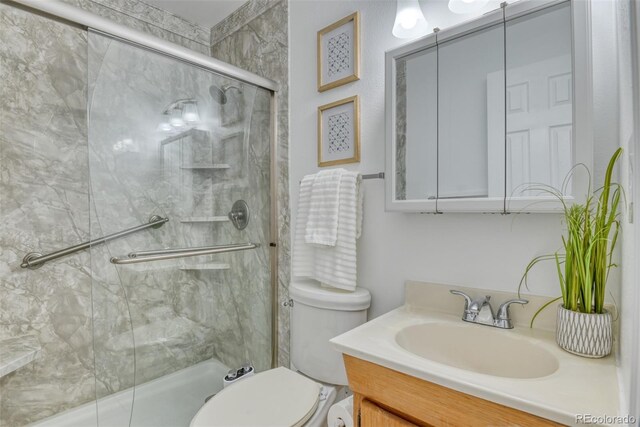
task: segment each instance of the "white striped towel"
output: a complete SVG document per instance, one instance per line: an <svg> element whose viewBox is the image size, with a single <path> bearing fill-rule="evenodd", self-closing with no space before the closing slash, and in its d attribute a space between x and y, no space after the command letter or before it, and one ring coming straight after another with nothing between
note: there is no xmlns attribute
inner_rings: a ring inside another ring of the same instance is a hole
<svg viewBox="0 0 640 427"><path fill-rule="evenodd" d="M309 212L306 224L305 233L305 242L308 244L331 246L336 246L338 227L340 184L344 169L332 169L328 170L324 170L316 174L311 188Z"/></svg>
<svg viewBox="0 0 640 427"><path fill-rule="evenodd" d="M335 246L326 246L310 245L305 242L305 231L310 212L311 203L311 189L316 176L311 175L305 176L301 183L293 251L292 271L294 276L310 278L317 280L323 285L354 291L357 283L357 252L356 239L361 236L362 222L362 203L361 178L359 173L344 171L340 183L339 207L337 237Z"/></svg>

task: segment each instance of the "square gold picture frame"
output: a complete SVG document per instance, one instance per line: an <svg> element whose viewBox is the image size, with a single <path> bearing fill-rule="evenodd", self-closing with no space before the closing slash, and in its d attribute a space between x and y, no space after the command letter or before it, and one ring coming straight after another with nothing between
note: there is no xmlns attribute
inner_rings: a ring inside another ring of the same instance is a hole
<svg viewBox="0 0 640 427"><path fill-rule="evenodd" d="M360 79L360 19L359 12L356 12L318 31L317 36L317 81L318 91L322 92Z"/></svg>
<svg viewBox="0 0 640 427"><path fill-rule="evenodd" d="M360 141L360 106L359 97L356 95L318 107L317 129L318 139L317 144L318 166L323 167L359 162L361 150Z"/></svg>

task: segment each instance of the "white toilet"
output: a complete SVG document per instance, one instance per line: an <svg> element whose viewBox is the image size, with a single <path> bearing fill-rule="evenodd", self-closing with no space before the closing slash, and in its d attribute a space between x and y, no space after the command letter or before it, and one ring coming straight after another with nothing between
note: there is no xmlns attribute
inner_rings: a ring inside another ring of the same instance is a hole
<svg viewBox="0 0 640 427"><path fill-rule="evenodd" d="M267 427L275 426L282 427L325 427L328 408L334 403L338 389L348 384L341 353L331 349L330 339L364 323L371 298L367 290L359 288L354 292L349 292L321 287L317 284L309 282L296 282L290 286L290 296L293 301L291 312L291 328L290 347L293 370L281 367L269 370L241 380L226 388L207 402L192 419L190 427L230 427L234 426Z"/></svg>

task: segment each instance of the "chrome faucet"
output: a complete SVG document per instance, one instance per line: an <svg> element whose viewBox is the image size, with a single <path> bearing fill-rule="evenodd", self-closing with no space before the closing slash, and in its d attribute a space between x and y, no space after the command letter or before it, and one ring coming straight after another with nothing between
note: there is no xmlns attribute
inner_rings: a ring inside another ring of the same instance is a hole
<svg viewBox="0 0 640 427"><path fill-rule="evenodd" d="M510 330L513 326L509 314L509 306L514 303L523 304L527 304L529 300L521 299L515 299L509 300L500 305L497 315L494 316L493 310L490 301L490 296L481 297L475 300L465 293L457 290L451 290L450 292L455 295L459 295L465 298L464 312L462 318L463 321L496 327Z"/></svg>

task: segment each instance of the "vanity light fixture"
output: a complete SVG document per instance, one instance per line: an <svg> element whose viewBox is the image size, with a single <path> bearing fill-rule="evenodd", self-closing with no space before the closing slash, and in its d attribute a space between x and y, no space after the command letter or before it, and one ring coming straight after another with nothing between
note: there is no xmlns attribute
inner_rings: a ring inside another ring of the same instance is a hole
<svg viewBox="0 0 640 427"><path fill-rule="evenodd" d="M174 101L165 108L162 113L162 117L157 129L163 132L171 132L175 130L181 129L187 126L195 126L200 120L200 118L196 99L188 98Z"/></svg>
<svg viewBox="0 0 640 427"><path fill-rule="evenodd" d="M191 102L185 102L182 113L182 117L185 122L189 124L199 122L200 120L199 114L196 100Z"/></svg>
<svg viewBox="0 0 640 427"><path fill-rule="evenodd" d="M397 0L397 7L395 20L392 33L395 37L403 39L416 38L425 35L430 32L427 22L423 14L418 0Z"/></svg>
<svg viewBox="0 0 640 427"><path fill-rule="evenodd" d="M176 107L171 111L171 112L169 121L170 125L176 128L179 128L184 126L185 125L185 121L183 118L182 110L180 108Z"/></svg>
<svg viewBox="0 0 640 427"><path fill-rule="evenodd" d="M161 117L161 119L157 129L159 131L165 132L169 132L173 130L173 128L169 122L170 118L170 117L168 113L163 113Z"/></svg>
<svg viewBox="0 0 640 427"><path fill-rule="evenodd" d="M476 12L482 9L487 4L489 0L449 0L448 6L449 10L457 14L467 14Z"/></svg>

